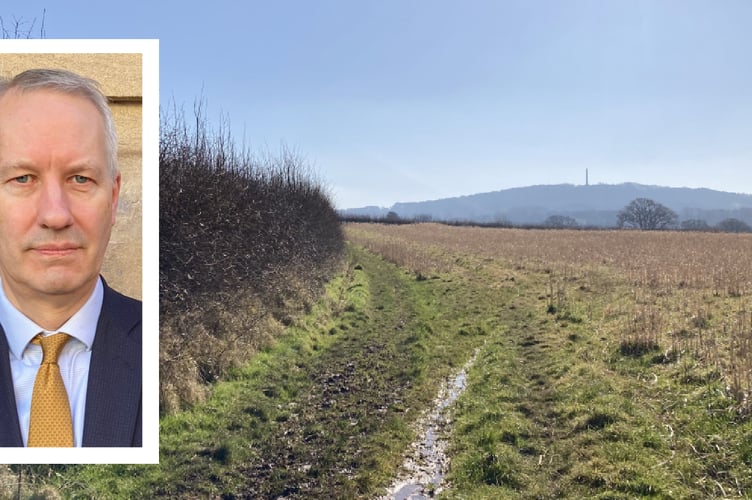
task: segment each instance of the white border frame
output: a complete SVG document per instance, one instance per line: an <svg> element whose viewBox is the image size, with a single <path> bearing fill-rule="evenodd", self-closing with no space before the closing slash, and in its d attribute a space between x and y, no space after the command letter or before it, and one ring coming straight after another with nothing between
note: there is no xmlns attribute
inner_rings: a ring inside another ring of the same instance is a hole
<svg viewBox="0 0 752 500"><path fill-rule="evenodd" d="M143 87L142 116L142 258L143 342L143 386L142 390L143 448L0 448L0 464L153 464L159 462L159 317L158 305L159 201L158 157L159 149L159 40L58 40L49 39L17 40L4 40L0 41L0 53L140 53L142 57L142 83Z"/></svg>

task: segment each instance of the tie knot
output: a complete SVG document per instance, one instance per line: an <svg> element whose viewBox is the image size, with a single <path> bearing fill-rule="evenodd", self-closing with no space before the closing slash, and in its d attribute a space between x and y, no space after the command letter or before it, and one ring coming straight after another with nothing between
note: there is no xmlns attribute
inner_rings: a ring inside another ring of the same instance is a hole
<svg viewBox="0 0 752 500"><path fill-rule="evenodd" d="M70 338L69 334L59 333L44 337L40 334L35 337L31 342L41 345L43 354L42 364L50 363L53 364L57 363L58 357L63 348Z"/></svg>

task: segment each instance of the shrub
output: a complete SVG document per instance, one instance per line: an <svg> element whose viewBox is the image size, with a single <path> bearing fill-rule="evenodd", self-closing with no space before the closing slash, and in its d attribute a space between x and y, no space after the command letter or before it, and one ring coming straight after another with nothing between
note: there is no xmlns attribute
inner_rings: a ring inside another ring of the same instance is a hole
<svg viewBox="0 0 752 500"><path fill-rule="evenodd" d="M716 227L720 230L725 232L738 233L745 233L752 232L752 227L751 227L743 221L733 218L727 218L718 223Z"/></svg>

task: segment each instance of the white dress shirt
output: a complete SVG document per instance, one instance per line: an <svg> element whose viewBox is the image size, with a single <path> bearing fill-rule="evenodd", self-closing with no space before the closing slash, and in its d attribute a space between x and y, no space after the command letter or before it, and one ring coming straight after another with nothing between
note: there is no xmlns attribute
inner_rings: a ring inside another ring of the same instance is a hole
<svg viewBox="0 0 752 500"><path fill-rule="evenodd" d="M91 352L103 300L103 286L100 278L97 282L95 289L88 301L58 330L51 332L40 327L14 307L8 300L0 282L0 320L8 341L10 353L10 365L21 432L25 446L27 445L31 402L35 379L42 360L41 346L29 342L40 332L45 336L61 332L72 336L59 355L58 363L64 384L68 392L73 424L74 445L78 447L82 445L86 396Z"/></svg>

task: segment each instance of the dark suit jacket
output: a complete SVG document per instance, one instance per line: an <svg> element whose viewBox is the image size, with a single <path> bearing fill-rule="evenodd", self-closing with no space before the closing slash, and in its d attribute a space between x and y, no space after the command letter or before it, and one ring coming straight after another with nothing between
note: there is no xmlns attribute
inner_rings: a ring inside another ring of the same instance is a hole
<svg viewBox="0 0 752 500"><path fill-rule="evenodd" d="M86 447L142 447L142 411L141 406L142 390L142 304L115 291L104 283L104 297L93 346L88 380L82 445ZM0 325L0 447L22 447L23 441L19 425L9 361L9 349L5 333Z"/></svg>

